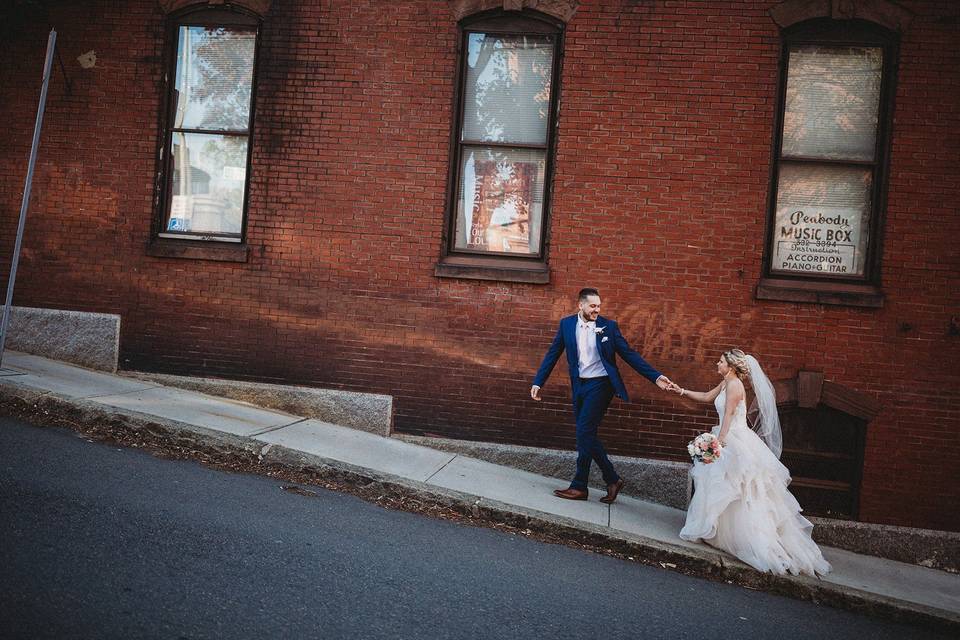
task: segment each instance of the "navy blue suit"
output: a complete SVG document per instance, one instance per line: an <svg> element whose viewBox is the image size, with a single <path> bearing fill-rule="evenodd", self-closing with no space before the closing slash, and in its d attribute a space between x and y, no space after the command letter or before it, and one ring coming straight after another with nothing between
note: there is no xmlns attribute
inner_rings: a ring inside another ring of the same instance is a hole
<svg viewBox="0 0 960 640"><path fill-rule="evenodd" d="M591 461L596 461L602 472L604 481L608 486L620 480L597 435L600 422L614 396L629 400L628 395L616 363L617 354L635 370L653 383L662 375L632 349L622 335L616 322L599 316L596 321L596 339L601 362L607 375L603 377L583 379L579 377L579 360L576 333L578 315L562 318L556 335L532 383L542 388L562 353L566 351L572 390L572 397L575 417L578 455L576 473L570 487L586 491Z"/></svg>

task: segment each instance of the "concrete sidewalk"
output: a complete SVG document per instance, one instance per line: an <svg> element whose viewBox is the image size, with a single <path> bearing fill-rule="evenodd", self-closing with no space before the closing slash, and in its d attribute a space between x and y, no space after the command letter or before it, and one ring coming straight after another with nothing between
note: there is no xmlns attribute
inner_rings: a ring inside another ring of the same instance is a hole
<svg viewBox="0 0 960 640"><path fill-rule="evenodd" d="M382 482L423 497L462 507L488 518L516 523L580 540L688 573L719 578L747 586L904 620L960 629L960 575L827 547L822 551L835 570L823 579L762 574L726 554L704 545L685 542L677 536L686 515L683 511L626 496L609 506L596 501L603 491L593 491L589 502L558 500L551 491L565 484L558 480L403 441L235 401L122 376L100 373L39 357L7 351L0 377L0 404L30 406L51 414L67 412L74 421L110 420L181 436L188 432L194 440L257 454L263 459L303 468L331 468L352 476Z"/></svg>

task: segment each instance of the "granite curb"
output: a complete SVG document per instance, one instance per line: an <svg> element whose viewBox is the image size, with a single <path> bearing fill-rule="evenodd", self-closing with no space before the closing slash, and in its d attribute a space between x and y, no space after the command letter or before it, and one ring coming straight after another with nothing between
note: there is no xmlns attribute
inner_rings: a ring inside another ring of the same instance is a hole
<svg viewBox="0 0 960 640"><path fill-rule="evenodd" d="M813 538L819 544L877 557L953 573L960 573L960 533L808 516L814 525ZM567 481L576 459L576 452L512 445L399 434L393 437L409 443L454 453ZM611 456L620 475L628 482L623 494L686 511L689 489L688 464L664 461ZM591 472L591 486L603 486L599 471L594 467Z"/></svg>
<svg viewBox="0 0 960 640"><path fill-rule="evenodd" d="M597 551L672 570L691 576L706 578L906 623L960 632L960 615L950 612L805 577L779 576L759 572L746 565L711 552L690 549L553 515L450 490L274 445L132 411L112 408L98 403L10 385L0 385L0 410L32 421L90 427L106 423L134 432L142 431L194 450L205 457L241 455L262 460L265 466L276 465L294 471L307 471L319 478L333 478L400 498L416 499L446 507L480 522L504 524L552 537L558 541L584 545Z"/></svg>
<svg viewBox="0 0 960 640"><path fill-rule="evenodd" d="M523 470L568 482L578 454L573 450L563 450L477 441L472 441L397 433L392 437L414 444L483 460L496 464ZM689 495L688 465L670 461L610 455L619 474L627 482L623 494L678 509L686 509ZM590 486L603 486L601 472L593 464L589 482Z"/></svg>
<svg viewBox="0 0 960 640"><path fill-rule="evenodd" d="M261 407L310 418L316 419L386 437L391 433L393 416L392 397L387 395L288 385L284 385L213 378L203 378L131 371L119 374L126 378L146 381L177 388L249 403Z"/></svg>

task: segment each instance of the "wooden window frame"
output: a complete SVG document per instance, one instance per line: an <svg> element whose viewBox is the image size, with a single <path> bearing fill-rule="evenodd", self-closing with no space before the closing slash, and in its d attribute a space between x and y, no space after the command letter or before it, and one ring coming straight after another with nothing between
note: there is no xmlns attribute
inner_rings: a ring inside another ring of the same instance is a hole
<svg viewBox="0 0 960 640"><path fill-rule="evenodd" d="M236 262L246 262L249 256L249 249L246 242L255 123L255 109L259 60L262 34L262 19L256 14L240 7L212 8L200 5L172 14L168 17L165 29L163 96L159 120L153 225L150 242L146 254L158 257L195 259ZM171 193L174 169L170 143L175 130L170 126L174 121L177 55L180 28L184 26L213 27L238 27L256 30L248 124L246 129L247 148L246 169L240 234L173 232L165 230L171 205Z"/></svg>
<svg viewBox="0 0 960 640"><path fill-rule="evenodd" d="M881 268L894 101L899 49L898 35L873 23L861 20L814 19L784 30L782 36L776 116L771 157L766 230L764 241L763 274L755 293L758 299L804 302L878 308L883 306L884 298L881 287ZM789 53L791 47L800 45L863 45L880 47L884 51L874 160L870 163L808 159L813 163L841 166L871 166L873 170L870 219L863 276L791 274L771 271L772 245L776 224L776 211L780 161L805 162L803 158L782 158L782 149Z"/></svg>
<svg viewBox="0 0 960 640"><path fill-rule="evenodd" d="M440 259L436 265L435 276L443 277L535 283L549 283L548 259L550 215L564 38L564 22L536 11L509 12L498 9L477 14L461 20L458 25L457 54L457 71L455 81L453 119L451 130L447 187ZM547 137L545 145L462 141L467 72L467 41L469 34L478 32L505 35L549 35L555 38ZM463 148L476 144L545 150L545 158L541 234L538 253L534 255L522 255L495 252L481 252L455 248L457 206Z"/></svg>

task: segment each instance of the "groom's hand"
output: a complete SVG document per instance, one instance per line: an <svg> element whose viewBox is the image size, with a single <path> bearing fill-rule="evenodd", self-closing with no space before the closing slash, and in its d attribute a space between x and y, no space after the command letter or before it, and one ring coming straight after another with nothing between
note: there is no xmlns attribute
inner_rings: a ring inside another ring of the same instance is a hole
<svg viewBox="0 0 960 640"><path fill-rule="evenodd" d="M540 396L540 387L536 385L532 385L530 392L531 398L536 401L541 401L542 399Z"/></svg>
<svg viewBox="0 0 960 640"><path fill-rule="evenodd" d="M655 381L657 385L661 390L666 390L670 389L673 384L666 376L662 375Z"/></svg>

